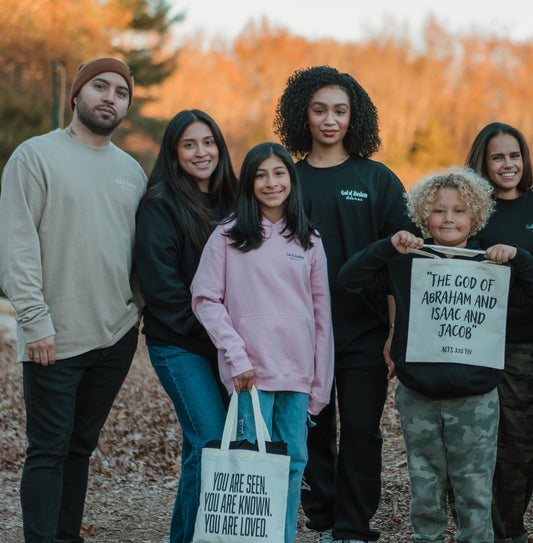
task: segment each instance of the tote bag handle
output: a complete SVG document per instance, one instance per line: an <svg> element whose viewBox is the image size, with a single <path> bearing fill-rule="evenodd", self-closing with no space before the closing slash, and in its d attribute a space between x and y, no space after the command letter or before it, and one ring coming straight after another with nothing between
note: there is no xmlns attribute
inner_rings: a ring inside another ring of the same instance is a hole
<svg viewBox="0 0 533 543"><path fill-rule="evenodd" d="M249 392L251 397L254 419L257 440L259 452L266 453L266 448L265 441L271 441L270 436L261 412L258 394L254 384ZM229 450L230 441L235 441L238 416L238 393L233 392L228 410L222 438L220 450Z"/></svg>

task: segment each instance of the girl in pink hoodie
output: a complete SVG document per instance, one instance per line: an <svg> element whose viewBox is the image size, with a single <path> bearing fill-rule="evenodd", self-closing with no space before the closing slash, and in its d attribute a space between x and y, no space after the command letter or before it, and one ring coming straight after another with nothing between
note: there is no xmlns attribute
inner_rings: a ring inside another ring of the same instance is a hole
<svg viewBox="0 0 533 543"><path fill-rule="evenodd" d="M307 412L316 416L329 401L333 375L333 342L326 258L321 240L304 213L294 163L284 147L275 143L263 143L250 150L243 163L239 184L237 211L224 223L217 227L206 244L191 288L193 311L208 333L218 350L218 361L221 378L229 393L245 391L239 398L239 438L254 442L256 438L249 391L254 383L259 393L262 413L273 441L286 441L291 461L285 535L285 543L293 543L296 533L301 481L307 458Z"/></svg>

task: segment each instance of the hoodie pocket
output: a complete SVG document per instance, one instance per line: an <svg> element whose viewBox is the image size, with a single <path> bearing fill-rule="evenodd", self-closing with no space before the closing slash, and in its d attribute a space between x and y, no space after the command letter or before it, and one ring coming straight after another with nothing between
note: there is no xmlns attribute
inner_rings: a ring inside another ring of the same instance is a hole
<svg viewBox="0 0 533 543"><path fill-rule="evenodd" d="M244 341L246 351L255 371L260 375L292 375L297 374L304 380L311 378L314 373L314 330L304 316L280 316L248 315L240 318L238 326L238 333Z"/></svg>

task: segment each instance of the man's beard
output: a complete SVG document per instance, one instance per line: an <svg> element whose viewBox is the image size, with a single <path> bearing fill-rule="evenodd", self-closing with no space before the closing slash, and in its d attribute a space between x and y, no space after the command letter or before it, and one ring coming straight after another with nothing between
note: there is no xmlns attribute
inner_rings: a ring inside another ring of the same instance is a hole
<svg viewBox="0 0 533 543"><path fill-rule="evenodd" d="M78 118L82 124L88 128L93 134L100 136L110 136L117 126L119 126L123 119L118 117L115 108L110 106L104 106L112 109L115 113L115 117L104 119L98 118L95 113L96 109L101 106L96 106L91 110L83 100L79 97L76 105Z"/></svg>

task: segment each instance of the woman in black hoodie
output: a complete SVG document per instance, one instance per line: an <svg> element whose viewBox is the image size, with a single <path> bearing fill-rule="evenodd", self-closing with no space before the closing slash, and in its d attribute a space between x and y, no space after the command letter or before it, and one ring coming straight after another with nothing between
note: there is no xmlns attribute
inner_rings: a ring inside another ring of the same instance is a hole
<svg viewBox="0 0 533 543"><path fill-rule="evenodd" d="M148 182L148 188L138 210L135 252L135 263L145 304L143 331L145 335L151 362L165 390L173 402L183 434L181 457L181 475L171 524L170 543L188 543L192 540L200 490L200 470L201 450L207 441L221 438L225 420L225 397L218 376L216 351L205 331L192 313L190 287L204 246L216 221L232 211L236 198L237 182L222 133L212 118L204 112L195 109L180 112L170 122L164 135L159 154Z"/></svg>

